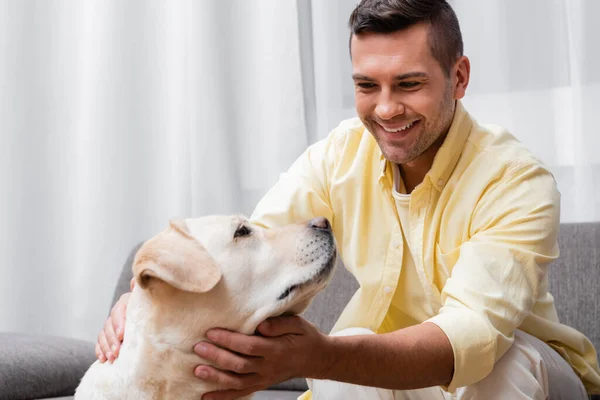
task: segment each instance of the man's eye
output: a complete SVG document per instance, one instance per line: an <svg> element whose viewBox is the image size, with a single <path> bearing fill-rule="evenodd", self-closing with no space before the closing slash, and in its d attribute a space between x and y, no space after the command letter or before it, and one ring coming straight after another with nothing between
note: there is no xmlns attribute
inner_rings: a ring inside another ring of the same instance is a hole
<svg viewBox="0 0 600 400"><path fill-rule="evenodd" d="M236 230L234 234L234 238L240 237L247 236L251 234L251 230L245 226L243 225Z"/></svg>
<svg viewBox="0 0 600 400"><path fill-rule="evenodd" d="M362 89L371 89L375 87L376 85L372 83L366 83L362 82L364 83L357 83L356 85Z"/></svg>
<svg viewBox="0 0 600 400"><path fill-rule="evenodd" d="M413 88L419 85L421 83L419 82L402 82L398 84L400 85L399 86L403 88L408 89Z"/></svg>

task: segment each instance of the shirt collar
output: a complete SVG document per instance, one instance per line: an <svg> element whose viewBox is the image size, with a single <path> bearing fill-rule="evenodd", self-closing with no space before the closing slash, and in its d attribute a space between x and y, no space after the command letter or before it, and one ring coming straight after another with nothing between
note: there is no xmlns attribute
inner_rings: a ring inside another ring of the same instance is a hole
<svg viewBox="0 0 600 400"><path fill-rule="evenodd" d="M433 186L440 191L446 184L456 165L473 126L473 121L471 117L465 109L461 101L457 100L456 105L455 114L447 135L442 145L436 154L431 168L427 174L425 179L429 178ZM380 180L386 176L387 172L391 172L391 163L385 159L383 154L380 149Z"/></svg>

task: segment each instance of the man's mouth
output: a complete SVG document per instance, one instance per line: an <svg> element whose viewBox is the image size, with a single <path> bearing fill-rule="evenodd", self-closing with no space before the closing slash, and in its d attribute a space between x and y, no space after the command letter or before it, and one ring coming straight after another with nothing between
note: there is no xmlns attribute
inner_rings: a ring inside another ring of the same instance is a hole
<svg viewBox="0 0 600 400"><path fill-rule="evenodd" d="M414 120L407 124L399 126L385 126L381 124L377 123L381 128L383 130L388 133L400 133L405 134L411 131L414 127L420 123L420 120Z"/></svg>

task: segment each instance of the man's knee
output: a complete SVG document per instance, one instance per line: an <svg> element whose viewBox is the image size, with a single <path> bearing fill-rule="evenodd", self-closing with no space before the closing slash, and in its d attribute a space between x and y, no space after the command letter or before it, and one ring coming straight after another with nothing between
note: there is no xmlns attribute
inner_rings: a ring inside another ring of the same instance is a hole
<svg viewBox="0 0 600 400"><path fill-rule="evenodd" d="M569 365L556 353L549 346L538 339L522 331L516 331L513 345L498 361L489 375L482 380L466 387L457 389L457 398L463 400L479 398L494 399L502 399L509 398L517 400L526 399L585 399L585 391L581 391L583 387ZM559 368L554 368L557 362L562 366Z"/></svg>

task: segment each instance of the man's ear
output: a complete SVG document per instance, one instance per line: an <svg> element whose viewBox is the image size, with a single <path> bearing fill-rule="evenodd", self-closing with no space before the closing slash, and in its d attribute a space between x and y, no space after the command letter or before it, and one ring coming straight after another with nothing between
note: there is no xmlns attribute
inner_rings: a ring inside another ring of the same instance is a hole
<svg viewBox="0 0 600 400"><path fill-rule="evenodd" d="M145 243L137 253L133 265L133 272L138 284L143 289L147 289L153 281L166 283L176 288L184 291L202 293L210 291L220 280L222 275L219 267L201 243L190 234L184 220L170 221L170 227Z"/></svg>

